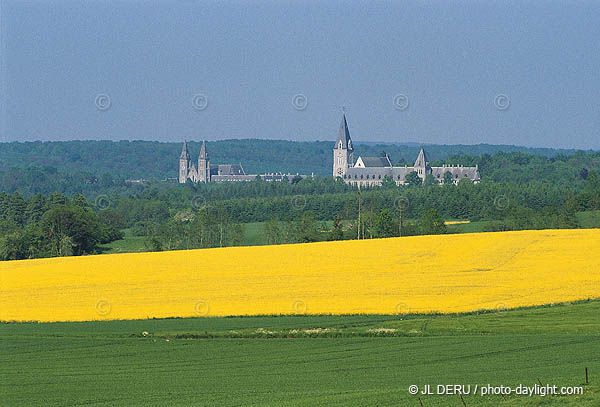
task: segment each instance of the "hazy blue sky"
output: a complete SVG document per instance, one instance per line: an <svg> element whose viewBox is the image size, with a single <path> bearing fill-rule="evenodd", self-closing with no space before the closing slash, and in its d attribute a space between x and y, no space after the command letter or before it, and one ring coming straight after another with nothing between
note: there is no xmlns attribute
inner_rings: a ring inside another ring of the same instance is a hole
<svg viewBox="0 0 600 407"><path fill-rule="evenodd" d="M238 2L182 0L160 1L41 1L1 0L2 123L0 140L137 139L171 141L234 138L263 138L305 140L335 140L343 105L354 141L411 141L427 143L484 143L600 149L600 1L402 1Z"/></svg>

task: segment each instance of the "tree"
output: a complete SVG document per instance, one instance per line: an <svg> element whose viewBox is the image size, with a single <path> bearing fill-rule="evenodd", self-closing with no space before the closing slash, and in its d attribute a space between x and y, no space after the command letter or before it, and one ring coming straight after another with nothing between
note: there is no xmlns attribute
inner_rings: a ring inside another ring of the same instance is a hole
<svg viewBox="0 0 600 407"><path fill-rule="evenodd" d="M0 241L0 260L16 260L25 259L28 257L29 249L28 243L25 238L23 232L19 230L9 234L5 235Z"/></svg>
<svg viewBox="0 0 600 407"><path fill-rule="evenodd" d="M42 237L46 240L49 250L50 256L57 256L66 255L65 249L69 245L65 238L69 238L72 245L72 249L71 254L77 255L94 253L101 236L101 232L94 216L91 212L76 206L59 206L50 210L43 215L40 221L40 230Z"/></svg>
<svg viewBox="0 0 600 407"><path fill-rule="evenodd" d="M419 186L422 184L422 180L419 176L416 171L412 171L406 175L404 183L409 186Z"/></svg>
<svg viewBox="0 0 600 407"><path fill-rule="evenodd" d="M74 245L73 240L70 236L69 236L65 235L60 239L59 245L58 256L72 256L74 252L75 243Z"/></svg>
<svg viewBox="0 0 600 407"><path fill-rule="evenodd" d="M7 217L18 225L23 225L26 220L26 214L27 204L25 200L20 193L13 193L8 200Z"/></svg>
<svg viewBox="0 0 600 407"><path fill-rule="evenodd" d="M124 235L122 231L127 226L123 215L114 209L105 209L97 212L97 217L102 233L100 243L108 243L117 240L122 239Z"/></svg>
<svg viewBox="0 0 600 407"><path fill-rule="evenodd" d="M387 209L383 209L376 218L374 226L374 233L375 237L382 237L382 238L394 236L397 229L391 212Z"/></svg>
<svg viewBox="0 0 600 407"><path fill-rule="evenodd" d="M27 217L27 222L36 223L40 220L46 209L46 198L40 194L36 194L28 200L27 205L26 211Z"/></svg>
<svg viewBox="0 0 600 407"><path fill-rule="evenodd" d="M452 173L450 171L446 171L443 175L443 184L445 185L449 185L453 184L454 181Z"/></svg>
<svg viewBox="0 0 600 407"><path fill-rule="evenodd" d="M83 195L79 193L78 193L73 196L72 200L72 204L83 208L91 208L91 206Z"/></svg>
<svg viewBox="0 0 600 407"><path fill-rule="evenodd" d="M444 220L439 213L436 208L431 208L424 211L424 212L420 222L420 230L422 234L441 234L446 233L446 226Z"/></svg>
<svg viewBox="0 0 600 407"><path fill-rule="evenodd" d="M272 217L264 223L264 227L265 243L272 245L275 244L279 244L283 243L282 235L283 236L281 224L275 217Z"/></svg>
<svg viewBox="0 0 600 407"><path fill-rule="evenodd" d="M432 174L427 174L424 183L424 185L429 186L435 186L439 185L439 183Z"/></svg>
<svg viewBox="0 0 600 407"><path fill-rule="evenodd" d="M317 222L315 221L313 213L309 211L307 211L302 214L301 218L294 222L294 229L295 241L300 243L313 242L317 241L318 237Z"/></svg>
<svg viewBox="0 0 600 407"><path fill-rule="evenodd" d="M386 175L382 181L381 187L385 189L389 189L397 187L396 186L396 184L392 177Z"/></svg>
<svg viewBox="0 0 600 407"><path fill-rule="evenodd" d="M335 215L333 222L333 226L328 238L328 240L334 241L335 240L342 240L344 237L343 229L343 225L339 215Z"/></svg>

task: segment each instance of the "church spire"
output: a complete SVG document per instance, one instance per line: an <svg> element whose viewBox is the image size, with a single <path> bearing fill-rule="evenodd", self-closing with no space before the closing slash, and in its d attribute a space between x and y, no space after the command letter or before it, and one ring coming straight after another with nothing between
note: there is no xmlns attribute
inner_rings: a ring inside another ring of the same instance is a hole
<svg viewBox="0 0 600 407"><path fill-rule="evenodd" d="M190 157L187 146L187 141L184 141L183 147L182 150L180 157L180 159L184 159L189 160Z"/></svg>
<svg viewBox="0 0 600 407"><path fill-rule="evenodd" d="M203 140L199 157L201 159L207 159L208 157L207 151L206 148L206 144L205 140Z"/></svg>
<svg viewBox="0 0 600 407"><path fill-rule="evenodd" d="M345 112L343 112L337 139L336 142L335 148L340 149L347 149L351 151L353 150L349 131L346 119Z"/></svg>

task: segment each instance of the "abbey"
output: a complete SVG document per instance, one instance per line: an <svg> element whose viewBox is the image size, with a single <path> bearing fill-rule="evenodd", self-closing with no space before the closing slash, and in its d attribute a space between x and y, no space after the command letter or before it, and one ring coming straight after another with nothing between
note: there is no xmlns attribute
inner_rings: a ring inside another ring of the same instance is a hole
<svg viewBox="0 0 600 407"><path fill-rule="evenodd" d="M197 167L192 162L188 151L187 142L184 143L180 157L179 168L179 182L184 183L189 179L193 182L203 182L205 183L215 181L249 181L253 179L252 176L247 176L242 168L241 164L235 165L218 165L210 164L205 141L202 144Z"/></svg>
<svg viewBox="0 0 600 407"><path fill-rule="evenodd" d="M413 166L407 166L397 167L393 166L388 156L378 157L360 157L354 162L354 151L345 115L343 114L336 142L333 149L333 176L342 178L347 183L362 186L370 186L381 185L386 177L390 178L398 185L404 184L406 176L411 172L415 172L424 181L429 174L441 184L451 179L453 184L457 184L460 179L466 178L477 184L480 180L477 166L465 167L460 165L452 166L432 167L426 152L422 147Z"/></svg>
<svg viewBox="0 0 600 407"><path fill-rule="evenodd" d="M187 142L184 142L179 161L179 183L185 183L189 180L195 183L201 182L205 183L214 182L243 182L256 180L259 176L262 180L269 181L289 181L295 177L306 178L306 176L297 174L296 175L279 173L272 173L257 175L247 175L244 170L241 164L210 164L205 140L202 143L200 154L197 162L197 166L192 162L191 157L188 151Z"/></svg>
<svg viewBox="0 0 600 407"><path fill-rule="evenodd" d="M342 178L346 183L361 186L372 186L381 185L386 177L393 180L397 185L405 184L405 177L413 171L424 181L429 174L439 183L451 182L456 184L462 179L468 179L475 183L480 182L478 167L466 167L459 165L432 167L427 154L422 147L413 166L393 166L391 160L387 155L380 157L359 157L354 161L354 150L345 114L343 114L336 142L333 149L333 176ZM179 183L185 183L189 180L195 183L252 181L258 178L267 181L284 181L293 182L309 176L297 174L272 173L257 175L250 175L246 174L241 164L212 164L209 159L206 143L203 140L197 164L193 162L188 151L187 142L184 142L179 161Z"/></svg>

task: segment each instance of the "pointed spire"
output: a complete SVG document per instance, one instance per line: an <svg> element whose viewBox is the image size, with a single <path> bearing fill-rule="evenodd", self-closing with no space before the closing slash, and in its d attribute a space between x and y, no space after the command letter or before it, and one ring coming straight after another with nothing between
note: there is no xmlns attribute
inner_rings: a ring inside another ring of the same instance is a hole
<svg viewBox="0 0 600 407"><path fill-rule="evenodd" d="M189 160L189 154L187 146L187 141L184 141L184 142L181 155L180 156L181 159L185 159Z"/></svg>
<svg viewBox="0 0 600 407"><path fill-rule="evenodd" d="M428 167L429 165L429 160L428 156L423 147L421 147L419 154L415 162L414 167Z"/></svg>
<svg viewBox="0 0 600 407"><path fill-rule="evenodd" d="M353 150L349 131L346 119L345 112L343 112L340 127L338 132L338 136L336 141L335 148L340 148L344 149Z"/></svg>
<svg viewBox="0 0 600 407"><path fill-rule="evenodd" d="M206 148L206 144L205 140L203 140L199 157L201 159L207 159L208 157L207 151Z"/></svg>

